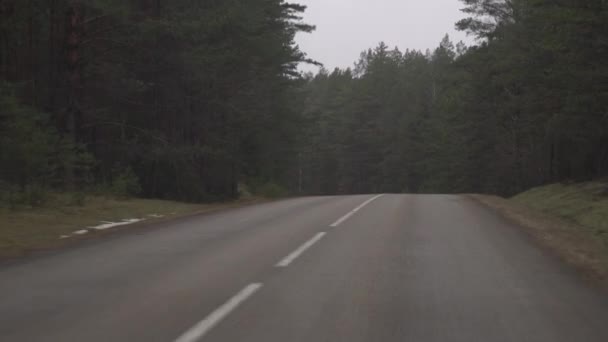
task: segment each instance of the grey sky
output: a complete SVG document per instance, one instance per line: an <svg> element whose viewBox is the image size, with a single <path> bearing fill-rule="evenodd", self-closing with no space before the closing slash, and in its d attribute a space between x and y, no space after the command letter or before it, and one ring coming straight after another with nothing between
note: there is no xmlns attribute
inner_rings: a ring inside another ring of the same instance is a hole
<svg viewBox="0 0 608 342"><path fill-rule="evenodd" d="M391 47L398 46L403 52L406 48L422 50L435 48L447 32L455 43L460 40L473 41L464 34L454 29L454 23L466 15L460 11L464 4L457 0L292 0L292 2L309 6L305 15L305 22L317 26L317 30L311 34L298 34L297 41L300 47L309 57L321 62L329 69L350 67L359 56L360 52L368 48L376 46L381 40ZM311 67L302 67L310 71Z"/></svg>

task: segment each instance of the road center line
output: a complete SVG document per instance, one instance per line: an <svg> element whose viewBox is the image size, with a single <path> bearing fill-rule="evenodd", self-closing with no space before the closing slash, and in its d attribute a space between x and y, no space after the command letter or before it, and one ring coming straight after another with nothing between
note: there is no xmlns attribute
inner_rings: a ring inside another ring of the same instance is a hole
<svg viewBox="0 0 608 342"><path fill-rule="evenodd" d="M383 196L383 194L381 194L369 199L345 215L329 226L332 227L337 227L347 220L356 213L363 208L372 202L379 198Z"/></svg>
<svg viewBox="0 0 608 342"><path fill-rule="evenodd" d="M221 306L174 341L177 342L195 342L199 341L210 331L241 304L263 286L259 283L250 284Z"/></svg>
<svg viewBox="0 0 608 342"><path fill-rule="evenodd" d="M286 267L292 263L296 259L308 249L310 248L322 238L327 234L325 232L321 232L316 235L297 249L282 260L275 266L278 267Z"/></svg>

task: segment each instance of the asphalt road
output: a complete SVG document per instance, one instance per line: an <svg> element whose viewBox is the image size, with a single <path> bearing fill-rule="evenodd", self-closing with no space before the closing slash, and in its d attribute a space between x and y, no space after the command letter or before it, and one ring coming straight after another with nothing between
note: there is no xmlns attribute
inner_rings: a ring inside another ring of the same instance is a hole
<svg viewBox="0 0 608 342"><path fill-rule="evenodd" d="M468 198L456 196L363 196L298 198L177 221L104 239L42 257L0 266L0 341L118 342L122 341L209 342L255 341L266 342L306 341L519 342L608 342L608 296L580 279L574 272L534 244L523 232Z"/></svg>

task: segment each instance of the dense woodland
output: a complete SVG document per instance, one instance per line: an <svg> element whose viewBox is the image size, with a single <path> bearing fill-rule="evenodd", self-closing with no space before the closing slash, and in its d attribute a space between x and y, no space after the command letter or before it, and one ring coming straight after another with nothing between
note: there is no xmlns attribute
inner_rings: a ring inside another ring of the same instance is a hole
<svg viewBox="0 0 608 342"><path fill-rule="evenodd" d="M37 191L41 188L76 190L108 185L145 196L195 201L223 199L237 196L239 181L261 186L268 183L287 184L291 178L289 171L295 160L292 153L295 148L299 114L293 100L302 81L296 67L307 59L293 42L296 32L313 30L298 19L305 7L276 0L0 0L0 152L3 187L13 191Z"/></svg>
<svg viewBox="0 0 608 342"><path fill-rule="evenodd" d="M37 199L42 191L98 191L106 189L122 194L192 201L207 201L233 198L246 189L274 194L331 194L385 192L483 192L507 195L544 183L608 177L608 3L603 0L463 0L465 18L456 27L477 37L477 45L455 44L446 36L435 51L398 51L383 44L362 53L354 68L303 75L297 70L300 63L312 63L294 42L295 34L315 29L300 20L305 7L277 0L0 0L0 190L4 197Z"/></svg>
<svg viewBox="0 0 608 342"><path fill-rule="evenodd" d="M608 2L600 0L464 0L464 12L470 16L457 23L457 27L475 36L478 44L472 47L452 43L446 36L437 49L426 52L392 49L383 44L363 53L354 69L325 71L311 78L305 89L307 106L303 114L307 122L302 145L304 164L303 188L312 193L427 192L479 192L510 195L544 183L585 180L608 176Z"/></svg>

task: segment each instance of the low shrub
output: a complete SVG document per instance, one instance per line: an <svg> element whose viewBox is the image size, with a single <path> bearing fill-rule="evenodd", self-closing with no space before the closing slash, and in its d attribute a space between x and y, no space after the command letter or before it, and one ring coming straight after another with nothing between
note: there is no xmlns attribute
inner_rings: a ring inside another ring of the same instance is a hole
<svg viewBox="0 0 608 342"><path fill-rule="evenodd" d="M111 194L117 197L122 198L128 198L135 197L141 194L142 190L139 179L133 170L129 167L115 176L111 184L110 189Z"/></svg>
<svg viewBox="0 0 608 342"><path fill-rule="evenodd" d="M256 187L255 191L257 195L268 198L279 198L287 196L288 192L285 188L273 182L268 182Z"/></svg>

